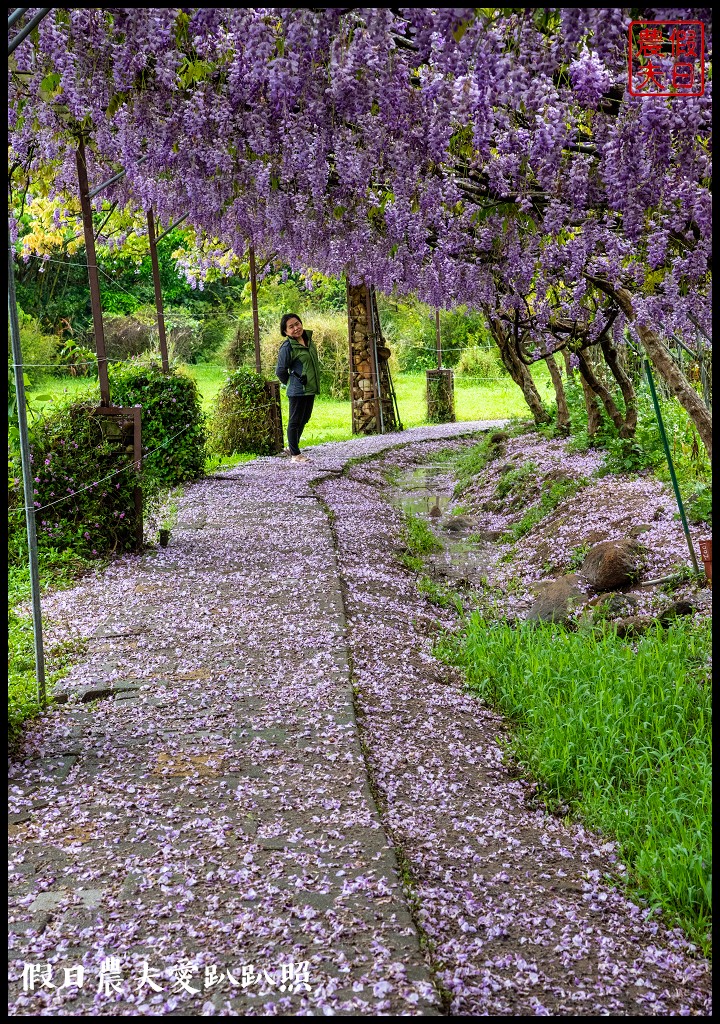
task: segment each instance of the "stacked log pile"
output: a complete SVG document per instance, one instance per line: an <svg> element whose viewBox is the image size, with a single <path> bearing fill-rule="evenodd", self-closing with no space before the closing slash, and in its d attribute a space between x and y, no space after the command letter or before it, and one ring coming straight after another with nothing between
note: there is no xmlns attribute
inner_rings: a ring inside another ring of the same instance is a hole
<svg viewBox="0 0 720 1024"><path fill-rule="evenodd" d="M392 396L388 362L391 353L380 333L380 324L374 292L363 285L347 285L350 370L350 388L352 408L352 433L366 434L383 433L397 430L397 423Z"/></svg>

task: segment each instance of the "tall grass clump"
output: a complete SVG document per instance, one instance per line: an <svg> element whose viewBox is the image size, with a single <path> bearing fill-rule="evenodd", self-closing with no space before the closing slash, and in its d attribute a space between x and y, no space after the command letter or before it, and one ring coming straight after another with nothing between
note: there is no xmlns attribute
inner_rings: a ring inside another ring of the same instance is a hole
<svg viewBox="0 0 720 1024"><path fill-rule="evenodd" d="M442 545L421 517L410 512L406 512L403 536L409 550L416 555L425 555L441 549Z"/></svg>
<svg viewBox="0 0 720 1024"><path fill-rule="evenodd" d="M633 887L667 914L707 950L711 910L711 750L710 623L679 622L665 631L660 627L631 644L610 631L604 634L571 633L559 626L485 621L476 612L467 620L463 636L441 643L441 655L465 669L469 688L499 708L514 724L512 751L544 787L549 801L567 804L580 813L589 826L616 838Z"/></svg>

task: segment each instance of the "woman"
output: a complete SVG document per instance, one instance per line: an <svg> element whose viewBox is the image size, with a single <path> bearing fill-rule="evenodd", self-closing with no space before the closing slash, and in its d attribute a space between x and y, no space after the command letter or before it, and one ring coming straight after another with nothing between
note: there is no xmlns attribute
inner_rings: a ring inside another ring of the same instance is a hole
<svg viewBox="0 0 720 1024"><path fill-rule="evenodd" d="M281 318L280 331L285 340L280 347L276 372L281 384L286 385L289 404L289 418L287 430L288 446L294 463L303 463L309 460L300 453L299 440L312 412L315 397L319 392L320 377L317 351L312 339L312 331L305 331L299 315L288 313Z"/></svg>

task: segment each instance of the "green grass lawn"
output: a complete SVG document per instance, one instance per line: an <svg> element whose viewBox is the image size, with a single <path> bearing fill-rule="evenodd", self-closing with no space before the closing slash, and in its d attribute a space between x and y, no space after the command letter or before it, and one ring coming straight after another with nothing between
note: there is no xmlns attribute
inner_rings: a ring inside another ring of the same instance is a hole
<svg viewBox="0 0 720 1024"><path fill-rule="evenodd" d="M519 389L510 378L503 378L489 386L457 376L455 380L456 417L459 422L485 419L528 418L530 414ZM349 402L320 397L316 402L312 418L303 436L303 444L310 446L329 441L347 440L352 436L350 430L351 415ZM39 415L49 410L56 399L71 397L99 399L98 385L81 378L48 377L29 393L31 408ZM405 428L426 424L425 373L399 374L394 380L400 415ZM225 367L214 364L185 365L182 370L195 380L201 393L203 409L207 414L211 413L226 376ZM550 379L545 363L533 366L533 374L542 394ZM288 407L286 394L281 390L284 423L287 423Z"/></svg>
<svg viewBox="0 0 720 1024"><path fill-rule="evenodd" d="M487 419L528 418L530 414L519 389L510 378L504 378L490 386L477 384L457 376L455 383L456 417L459 422ZM351 414L349 402L320 397L315 404L313 416L303 435L303 445L311 446L330 441L348 440L351 436ZM394 380L400 415L405 428L426 424L425 373L398 375ZM204 410L208 413L212 411L215 399L225 379L225 368L212 364L189 365L183 369L195 379L202 394ZM541 394L550 376L543 362L532 369ZM287 423L288 405L285 393L281 391L283 422Z"/></svg>

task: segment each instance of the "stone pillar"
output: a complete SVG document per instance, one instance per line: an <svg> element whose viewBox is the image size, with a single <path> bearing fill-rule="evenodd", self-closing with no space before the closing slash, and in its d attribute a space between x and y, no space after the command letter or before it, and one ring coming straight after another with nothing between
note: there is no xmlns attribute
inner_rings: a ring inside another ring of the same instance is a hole
<svg viewBox="0 0 720 1024"><path fill-rule="evenodd" d="M352 432L360 434L387 433L398 429L392 393L392 386L388 366L390 351L380 333L380 324L374 292L363 285L353 285L347 284L350 373L350 390L352 413Z"/></svg>

